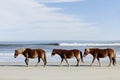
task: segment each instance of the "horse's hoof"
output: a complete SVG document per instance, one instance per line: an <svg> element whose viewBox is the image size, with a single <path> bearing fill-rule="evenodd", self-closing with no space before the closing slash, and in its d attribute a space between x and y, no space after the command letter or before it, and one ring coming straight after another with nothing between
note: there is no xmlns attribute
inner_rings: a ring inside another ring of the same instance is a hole
<svg viewBox="0 0 120 80"><path fill-rule="evenodd" d="M108 65L109 68L111 65Z"/></svg>
<svg viewBox="0 0 120 80"><path fill-rule="evenodd" d="M60 68L62 65L59 65Z"/></svg>
<svg viewBox="0 0 120 80"><path fill-rule="evenodd" d="M34 65L37 67L38 67L38 65Z"/></svg>
<svg viewBox="0 0 120 80"><path fill-rule="evenodd" d="M45 67L46 67L46 65L42 66Z"/></svg>
<svg viewBox="0 0 120 80"><path fill-rule="evenodd" d="M77 68L79 65L76 65Z"/></svg>
<svg viewBox="0 0 120 80"><path fill-rule="evenodd" d="M98 66L101 67L101 65Z"/></svg>
<svg viewBox="0 0 120 80"><path fill-rule="evenodd" d="M70 67L70 65L67 66Z"/></svg>
<svg viewBox="0 0 120 80"><path fill-rule="evenodd" d="M29 65L26 65L26 67L29 67Z"/></svg>
<svg viewBox="0 0 120 80"><path fill-rule="evenodd" d="M92 67L92 65L89 66Z"/></svg>

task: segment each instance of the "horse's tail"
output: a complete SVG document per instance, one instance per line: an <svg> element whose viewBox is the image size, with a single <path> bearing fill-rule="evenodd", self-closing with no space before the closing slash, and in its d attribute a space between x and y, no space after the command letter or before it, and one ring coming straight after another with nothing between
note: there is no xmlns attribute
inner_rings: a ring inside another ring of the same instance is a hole
<svg viewBox="0 0 120 80"><path fill-rule="evenodd" d="M116 53L114 51L114 56L112 57L113 63L114 66L116 63Z"/></svg>
<svg viewBox="0 0 120 80"><path fill-rule="evenodd" d="M82 53L80 50L80 55L82 63L84 63Z"/></svg>
<svg viewBox="0 0 120 80"><path fill-rule="evenodd" d="M46 66L47 62L46 56L46 52L44 50L44 66Z"/></svg>

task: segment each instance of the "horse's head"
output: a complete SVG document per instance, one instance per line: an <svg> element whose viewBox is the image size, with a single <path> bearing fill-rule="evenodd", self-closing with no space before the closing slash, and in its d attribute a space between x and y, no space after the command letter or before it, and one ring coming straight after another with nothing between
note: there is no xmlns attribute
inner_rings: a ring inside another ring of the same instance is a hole
<svg viewBox="0 0 120 80"><path fill-rule="evenodd" d="M56 49L53 49L51 56L54 56L56 53Z"/></svg>
<svg viewBox="0 0 120 80"><path fill-rule="evenodd" d="M89 53L89 48L86 48L84 52L84 53L83 57L87 56Z"/></svg>
<svg viewBox="0 0 120 80"><path fill-rule="evenodd" d="M14 57L15 59L18 55L19 54L17 50L15 50Z"/></svg>
<svg viewBox="0 0 120 80"><path fill-rule="evenodd" d="M27 49L23 48L20 48L22 49L15 50L14 57L15 59L19 54L23 54L23 52Z"/></svg>
<svg viewBox="0 0 120 80"><path fill-rule="evenodd" d="M63 50L61 49L53 49L51 56L54 56L56 54L61 55L61 54Z"/></svg>

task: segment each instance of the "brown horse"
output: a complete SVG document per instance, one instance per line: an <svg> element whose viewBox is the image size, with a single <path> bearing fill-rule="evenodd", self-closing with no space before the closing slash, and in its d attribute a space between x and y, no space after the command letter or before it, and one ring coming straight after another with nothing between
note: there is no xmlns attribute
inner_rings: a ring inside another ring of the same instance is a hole
<svg viewBox="0 0 120 80"><path fill-rule="evenodd" d="M83 61L82 52L80 50L76 49L69 50L57 49L53 49L52 54L50 55L54 56L52 55L58 54L61 58L61 63L60 64L61 66L64 58L69 67L69 64L67 60L67 58L70 58L75 57L77 60L77 65L75 66L78 66L80 61L80 56L83 63Z"/></svg>
<svg viewBox="0 0 120 80"><path fill-rule="evenodd" d="M20 48L22 49L15 50L14 58L15 58L20 54L24 55L25 58L26 56L25 62L28 67L29 58L38 58L38 60L37 65L40 61L40 57L43 61L44 62L44 66L45 66L47 62L46 59L46 55L44 50L42 49L36 49L24 48Z"/></svg>
<svg viewBox="0 0 120 80"><path fill-rule="evenodd" d="M92 65L96 58L97 58L98 62L99 62L99 66L101 66L100 59L98 58L104 58L108 56L110 60L109 66L111 66L112 61L113 61L113 65L117 64L116 63L116 54L114 50L110 48L105 49L93 48L89 48L85 49L84 53L84 57L90 53L92 56L93 54L93 60L91 64L92 67Z"/></svg>

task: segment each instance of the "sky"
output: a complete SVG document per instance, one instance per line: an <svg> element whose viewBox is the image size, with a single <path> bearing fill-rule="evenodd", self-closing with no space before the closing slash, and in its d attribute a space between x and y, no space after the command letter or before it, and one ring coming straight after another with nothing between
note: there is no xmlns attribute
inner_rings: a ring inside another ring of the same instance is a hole
<svg viewBox="0 0 120 80"><path fill-rule="evenodd" d="M120 31L120 4L119 6L120 0L0 0L0 41L42 41L47 40L45 41L54 40L103 40L101 41L108 40L120 40L120 35L119 37Z"/></svg>

